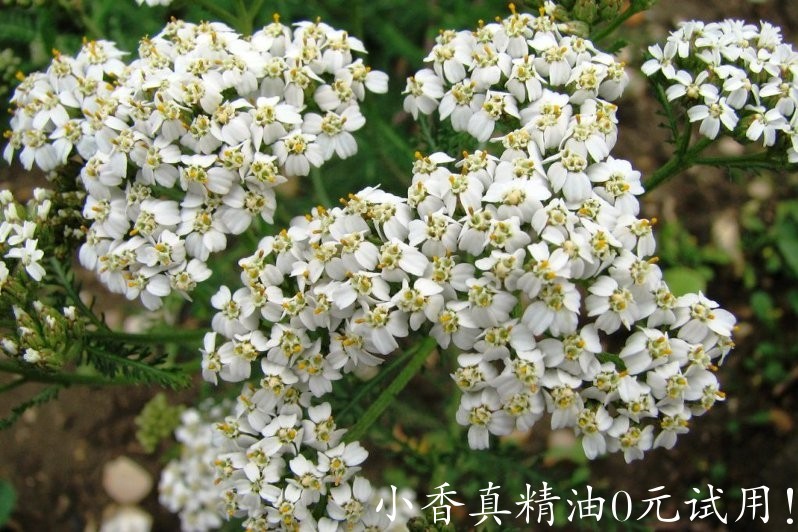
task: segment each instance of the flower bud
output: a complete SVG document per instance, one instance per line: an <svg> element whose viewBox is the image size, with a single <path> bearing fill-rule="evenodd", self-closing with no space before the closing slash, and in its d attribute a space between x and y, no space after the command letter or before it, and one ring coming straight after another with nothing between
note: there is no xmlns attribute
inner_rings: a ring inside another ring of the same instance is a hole
<svg viewBox="0 0 798 532"><path fill-rule="evenodd" d="M9 338L0 338L0 349L8 355L12 357L18 355L18 346L16 342Z"/></svg>
<svg viewBox="0 0 798 532"><path fill-rule="evenodd" d="M609 20L615 18L620 12L622 8L623 2L622 0L600 0L598 7L599 11L599 15L602 20Z"/></svg>
<svg viewBox="0 0 798 532"><path fill-rule="evenodd" d="M565 23L558 24L558 29L566 34L587 38L590 32L590 28L588 24L584 22L575 20L572 20Z"/></svg>
<svg viewBox="0 0 798 532"><path fill-rule="evenodd" d="M55 370L59 369L62 365L62 361L57 352L49 348L37 349L29 347L24 352L22 358L27 363L48 369Z"/></svg>
<svg viewBox="0 0 798 532"><path fill-rule="evenodd" d="M577 0L572 11L573 17L577 20L588 24L592 24L596 20L599 10L596 0Z"/></svg>

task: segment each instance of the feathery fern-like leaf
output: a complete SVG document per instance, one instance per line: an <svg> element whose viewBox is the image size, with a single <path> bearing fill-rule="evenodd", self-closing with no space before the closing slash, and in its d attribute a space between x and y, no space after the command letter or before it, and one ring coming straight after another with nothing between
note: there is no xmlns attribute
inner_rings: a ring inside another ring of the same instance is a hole
<svg viewBox="0 0 798 532"><path fill-rule="evenodd" d="M58 385L53 385L45 388L40 391L30 399L11 409L11 414L0 420L0 430L4 430L12 425L29 409L47 402L56 398L62 386Z"/></svg>

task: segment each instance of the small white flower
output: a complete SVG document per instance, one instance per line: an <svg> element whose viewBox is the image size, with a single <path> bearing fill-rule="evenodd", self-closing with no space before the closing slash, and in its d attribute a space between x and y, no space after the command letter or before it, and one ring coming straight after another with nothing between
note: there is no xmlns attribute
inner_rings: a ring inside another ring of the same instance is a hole
<svg viewBox="0 0 798 532"><path fill-rule="evenodd" d="M25 241L24 247L13 247L6 253L5 257L18 259L30 277L36 281L41 281L46 272L43 266L39 262L44 256L44 252L37 248L38 239L29 239Z"/></svg>
<svg viewBox="0 0 798 532"><path fill-rule="evenodd" d="M736 320L732 314L725 310L718 308L718 303L706 298L701 292L697 294L687 294L677 299L677 320L675 326L679 327L679 337L689 342L696 343L704 341L707 336L712 333L725 337L730 337Z"/></svg>
<svg viewBox="0 0 798 532"><path fill-rule="evenodd" d="M735 111L726 101L724 97L709 97L705 99L705 104L696 105L688 109L688 115L691 122L701 121L699 132L708 138L713 139L717 137L720 131L721 123L727 130L732 131L736 126L739 118Z"/></svg>
<svg viewBox="0 0 798 532"><path fill-rule="evenodd" d="M407 80L407 85L402 94L407 94L404 100L403 106L404 110L410 113L417 120L419 111L423 114L429 115L438 107L438 101L444 96L443 84L439 77L431 70L427 69L423 69L418 72Z"/></svg>
<svg viewBox="0 0 798 532"><path fill-rule="evenodd" d="M302 129L308 133L317 135L317 141L321 148L325 159L331 158L334 153L343 159L354 155L357 151L357 144L351 133L361 128L365 123L365 119L357 106L349 106L340 114L329 111L323 116L311 113L305 116Z"/></svg>
<svg viewBox="0 0 798 532"><path fill-rule="evenodd" d="M659 44L655 44L649 47L648 51L652 58L646 61L641 67L642 72L649 77L660 70L667 79L673 79L676 75L676 71L673 62L678 49L674 42L670 41L666 44L664 49L659 46Z"/></svg>
<svg viewBox="0 0 798 532"><path fill-rule="evenodd" d="M277 142L274 146L274 152L280 164L284 166L287 174L290 175L305 176L309 174L311 166L317 167L321 166L324 161L324 157L321 146L316 141L316 136L297 131L288 134Z"/></svg>
<svg viewBox="0 0 798 532"><path fill-rule="evenodd" d="M469 426L468 435L469 446L473 449L485 449L489 447L489 434L504 435L509 434L514 425L514 419L501 408L501 401L495 390L487 388L478 393L464 393L461 399L459 408L456 415L457 422L465 426Z"/></svg>

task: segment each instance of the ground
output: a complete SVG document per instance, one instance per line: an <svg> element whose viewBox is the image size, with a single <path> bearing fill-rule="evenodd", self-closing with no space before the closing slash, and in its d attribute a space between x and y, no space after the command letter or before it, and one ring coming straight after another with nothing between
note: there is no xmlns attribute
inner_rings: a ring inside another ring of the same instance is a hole
<svg viewBox="0 0 798 532"><path fill-rule="evenodd" d="M764 334L750 326L751 310L732 267L718 273L708 292L739 317L741 324L736 348L719 374L729 399L693 424L693 431L672 451L660 450L650 453L642 464L626 465L619 456L599 461L594 468L594 481L611 493L623 489L638 494L662 484L683 513L686 507L681 503L693 487L702 488L713 482L732 498L741 488L770 487L770 522L759 526L764 530L787 529L788 510L786 490L798 475L798 431L794 428L797 396L796 371L779 386L768 387L742 364ZM0 478L11 480L20 497L9 530L90 530L97 526L111 501L100 483L104 463L123 454L140 463L156 477L162 464L154 456L146 454L135 439L133 419L156 390L145 388L68 389L61 392L59 400L27 412L15 426L0 433ZM721 171L701 168L675 180L644 200L645 214L666 221L677 217L701 240L710 241L713 222L732 208L728 223L735 226L735 206L740 204L747 192ZM678 20L694 17L708 20L739 16L753 22L764 18L782 26L786 35L798 36L798 4L792 0L747 1L739 0L661 0L656 8L624 30L650 42L662 39ZM656 119L646 98L634 98L642 83L621 106L618 156L627 158L645 174L667 159L669 149L662 132L652 127ZM176 530L177 520L160 507L153 491L142 504L154 516L156 530ZM705 530L726 529L715 519L703 522L684 519L667 530ZM13 401L36 392L32 386L0 396L0 415L5 415ZM739 500L728 504L729 522L739 514ZM190 400L191 390L180 397ZM792 511L798 519L798 506Z"/></svg>

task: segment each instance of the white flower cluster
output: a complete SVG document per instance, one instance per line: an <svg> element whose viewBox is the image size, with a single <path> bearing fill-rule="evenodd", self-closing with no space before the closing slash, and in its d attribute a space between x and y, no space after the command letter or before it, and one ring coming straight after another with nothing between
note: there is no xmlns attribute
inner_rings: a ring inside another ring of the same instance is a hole
<svg viewBox="0 0 798 532"><path fill-rule="evenodd" d="M699 21L684 22L675 32L671 33L663 48L658 43L648 48L651 57L641 68L647 76L661 75L666 81L666 96L669 101L679 101L686 109L691 122L700 122L699 132L712 140L722 132L736 135L740 138L762 143L766 148L782 141L790 162L798 162L798 79L798 55L789 43L784 43L779 28L763 21L759 26L736 20L726 20L718 23L706 23Z"/></svg>
<svg viewBox="0 0 798 532"><path fill-rule="evenodd" d="M216 436L215 425L226 413L223 405L205 408L187 409L181 415L181 424L175 431L175 437L181 448L180 457L169 462L162 472L159 484L159 502L173 513L178 513L181 520L181 530L189 532L219 529L223 522L221 490L214 482L215 476L214 462L218 452L213 442Z"/></svg>
<svg viewBox="0 0 798 532"><path fill-rule="evenodd" d="M97 271L108 288L155 309L172 290L185 295L211 274L205 263L211 253L226 249L227 235L242 233L258 215L270 223L275 209L274 188L289 176L306 175L335 154L347 158L358 150L352 133L366 122L358 108L367 91L386 92L388 77L353 58L353 52L365 52L361 41L320 22L300 22L292 29L276 20L250 37L243 37L221 23L170 22L158 36L141 40L138 58L127 66L112 42L88 41L75 58L57 54L47 72L32 74L21 83L11 101L16 105L5 158L10 161L17 150L24 168L68 172L73 155L80 163L80 180L88 195L83 215L92 223L80 254L82 265Z"/></svg>
<svg viewBox="0 0 798 532"><path fill-rule="evenodd" d="M246 479L242 476L235 482L230 492L230 481L220 483L218 477L219 467L223 472L254 459L262 466L272 462L272 470L265 472L267 476L273 475L280 458L267 455L262 445L250 447L245 454L236 449L220 456L220 438L225 431L230 435L230 421L219 423L231 411L230 404L217 405L202 405L197 409L188 409L181 415L181 425L175 430L175 436L181 447L180 457L169 462L162 472L159 487L159 500L167 508L181 517L181 530L197 532L218 529L229 514L241 508L231 506L236 490L242 489L254 508L259 506L257 495L274 497L280 504L267 509L267 514L248 517L245 527L249 530L293 529L291 525L302 524L302 530L336 530L336 526L329 517L318 522L311 518L307 504L299 501L303 488L292 484L280 495L265 485L264 473L249 465ZM355 477L346 482L336 481L329 494L328 512L339 520L348 520L353 524L359 521L374 530L392 530L392 524L384 512L380 515L376 510L381 501L392 501L394 494L385 488L375 490L365 478ZM401 490L396 497L399 502L393 522L398 526L416 515L415 494L408 490ZM293 459L290 468L299 472L296 480L315 485L320 485L322 473L305 460ZM354 459L353 449L365 457L365 451L356 446L344 453L329 452L323 456L329 457L328 467L341 467L341 460L351 463Z"/></svg>
<svg viewBox="0 0 798 532"><path fill-rule="evenodd" d="M35 188L31 198L24 204L20 203L9 190L0 190L0 295L10 275L18 268L26 272L27 276L34 281L41 281L46 273L42 262L45 257L45 250L55 246L58 254L68 253L71 249L68 243L80 241L84 237L84 233L80 226L81 216L78 207L86 196L80 192L58 192L42 188ZM40 242L44 238L44 245Z"/></svg>
<svg viewBox="0 0 798 532"><path fill-rule="evenodd" d="M203 349L203 376L208 380L249 381L239 398L236 413L222 424L229 443L220 454L220 470L229 514L246 514L252 528L304 525L333 530L372 525L353 476L367 456L358 442L345 442L345 430L337 427L330 404L322 400L345 373L381 364L411 338L433 337L440 349L457 348L459 368L451 375L463 393L456 420L468 428L469 445L476 449L489 447L489 436L528 430L547 412L553 428L572 428L582 439L587 457L620 450L629 462L655 446L672 447L692 416L700 415L722 397L714 371L732 347L733 316L699 293L676 297L669 290L655 261L651 221L639 218L640 175L628 162L609 155L616 138L615 106L598 98L602 84L582 85L572 82L571 37L562 37L547 18L516 14L493 29L493 36L514 27L505 48L545 38L566 51L562 62L550 63L546 76L562 67L561 93L547 87L531 96L522 126L494 140L503 148L498 157L480 149L456 161L444 152L418 157L406 199L370 187L343 200L343 207L315 210L277 235L264 238L253 255L241 260L243 288L222 287L211 300L217 311ZM308 508L329 493L326 515L316 523ZM440 63L443 75L460 67Z"/></svg>
<svg viewBox="0 0 798 532"><path fill-rule="evenodd" d="M50 258L70 255L84 235L80 227L82 219L79 208L84 194L75 192L57 193L49 189L36 188L27 202L23 204L8 190L0 190L0 305L3 320L15 327L0 327L0 352L29 363L56 368L63 360L63 344L71 335L76 324L77 316L75 307L55 308L44 302L51 299L39 291L47 272L45 265Z"/></svg>
<svg viewBox="0 0 798 532"><path fill-rule="evenodd" d="M26 272L29 277L36 281L41 281L46 272L41 263L45 253L38 247L39 241L37 237L37 222L43 222L48 219L52 205L50 198L51 191L44 189L36 189L28 209L24 208L15 201L12 193L8 190L0 190L0 206L3 210L0 214L0 248L3 260L0 260L0 294L16 264ZM14 259L9 262L5 259Z"/></svg>
<svg viewBox="0 0 798 532"><path fill-rule="evenodd" d="M576 105L597 97L612 101L619 96L629 81L623 64L610 55L596 50L590 41L576 36L560 36L552 17L515 13L512 3L513 15L494 23L482 24L474 31L442 31L425 61L432 63L432 68L423 69L407 80L404 108L416 118L419 113L430 115L437 109L442 120L449 119L455 131L466 131L481 142L490 138L497 124L517 122L533 131L547 121L559 121L559 116L554 116L555 107L563 104L552 97L556 88L570 93L566 100ZM601 134L603 124L582 109L584 135ZM546 147L553 147L552 141L546 141Z"/></svg>

